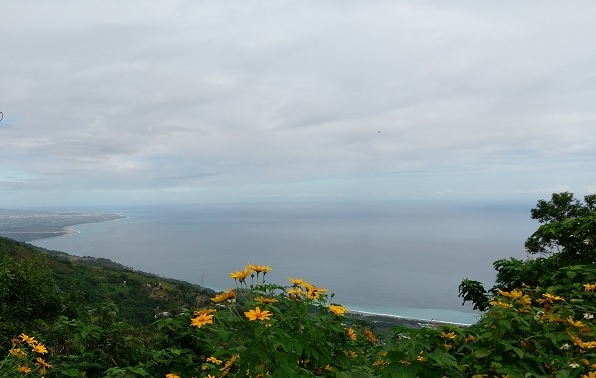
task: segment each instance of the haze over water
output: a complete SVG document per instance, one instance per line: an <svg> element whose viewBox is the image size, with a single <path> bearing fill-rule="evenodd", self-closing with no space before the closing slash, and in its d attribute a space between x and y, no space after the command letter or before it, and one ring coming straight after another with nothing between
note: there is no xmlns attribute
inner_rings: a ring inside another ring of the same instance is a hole
<svg viewBox="0 0 596 378"><path fill-rule="evenodd" d="M490 287L494 279L493 261L508 257L525 258L523 242L539 225L530 219L529 211L533 204L442 204L383 201L379 202L309 202L244 204L214 204L190 207L156 207L121 209L129 218L117 221L73 226L80 232L71 236L33 241L38 246L79 255L107 258L135 269L196 283L218 290L235 287L229 273L242 268L248 263L271 266L273 270L267 274L267 281L286 286L288 277L303 278L319 287L326 287L336 294L334 301L351 309L412 317L472 323L477 315L468 307L462 307L457 288L463 278L480 280Z"/></svg>

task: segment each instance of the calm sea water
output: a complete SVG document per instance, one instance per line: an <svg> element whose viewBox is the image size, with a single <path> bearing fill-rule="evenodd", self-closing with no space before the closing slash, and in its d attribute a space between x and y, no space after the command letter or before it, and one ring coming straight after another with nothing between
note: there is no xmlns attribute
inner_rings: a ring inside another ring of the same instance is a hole
<svg viewBox="0 0 596 378"><path fill-rule="evenodd" d="M480 280L490 286L494 282L493 260L510 257L524 258L523 242L538 226L529 216L530 205L478 204L432 204L389 202L335 203L285 203L206 205L189 208L163 207L108 210L124 212L129 218L116 221L74 226L78 232L71 236L33 241L38 246L73 254L107 258L136 269L203 285L218 290L234 287L234 281L229 278L229 272L242 269L247 263L272 266L273 270L266 275L269 282L286 284L288 277L303 278L319 287L326 287L336 294L334 301L356 310L418 318L470 323L479 316L468 307L462 307L457 288L463 278Z"/></svg>

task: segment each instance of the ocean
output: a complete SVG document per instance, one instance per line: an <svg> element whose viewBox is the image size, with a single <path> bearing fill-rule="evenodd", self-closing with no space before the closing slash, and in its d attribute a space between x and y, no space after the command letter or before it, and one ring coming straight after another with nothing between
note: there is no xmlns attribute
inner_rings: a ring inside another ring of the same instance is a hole
<svg viewBox="0 0 596 378"><path fill-rule="evenodd" d="M483 281L488 289L494 282L493 260L510 257L525 258L523 242L539 225L529 217L532 204L478 203L419 203L394 201L372 202L282 202L211 204L181 207L173 206L159 206L140 208L106 209L106 211L122 211L127 218L115 221L77 225L73 227L76 231L69 236L37 240L30 243L47 249L64 251L75 255L107 258L132 268L170 278L176 278L219 290L236 287L229 273L241 269L248 263L271 266L273 270L266 275L267 282L287 285L289 277L302 278L317 286L327 288L335 294L333 301L356 311L462 323L474 323L480 315L468 306L462 306L457 287L463 278Z"/></svg>

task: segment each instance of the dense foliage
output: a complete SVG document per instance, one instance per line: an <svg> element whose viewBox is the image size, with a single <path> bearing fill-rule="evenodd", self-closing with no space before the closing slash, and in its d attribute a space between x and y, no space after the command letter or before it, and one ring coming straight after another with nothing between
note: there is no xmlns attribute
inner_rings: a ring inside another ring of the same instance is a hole
<svg viewBox="0 0 596 378"><path fill-rule="evenodd" d="M570 193L554 194L551 201L539 201L531 216L542 224L525 245L529 253L546 254L538 258L527 260L508 259L495 262L498 283L487 292L479 282L464 279L460 288L463 297L485 311L478 323L468 327L445 326L414 329L398 326L387 338L369 324L353 319L345 307L333 302L333 294L301 279L290 278L286 284L266 282L267 266L250 265L229 275L236 283L236 289L219 293L208 301L187 301L188 307L151 323L132 322L123 316L114 300L119 294L91 307L86 306L91 297L67 291L44 256L19 260L13 255L4 253L0 271L4 288L0 290L3 345L6 357L0 361L0 376L131 377L312 377L316 376L337 377L596 377L596 270L594 264L594 196L589 196L579 203ZM110 271L107 275L95 277L91 287L104 286L109 293L118 293L112 285L122 285L134 278L121 271ZM183 294L179 297L201 298L201 292ZM86 285L81 274L76 285ZM156 309L147 312L154 317ZM100 298L107 293L94 293Z"/></svg>

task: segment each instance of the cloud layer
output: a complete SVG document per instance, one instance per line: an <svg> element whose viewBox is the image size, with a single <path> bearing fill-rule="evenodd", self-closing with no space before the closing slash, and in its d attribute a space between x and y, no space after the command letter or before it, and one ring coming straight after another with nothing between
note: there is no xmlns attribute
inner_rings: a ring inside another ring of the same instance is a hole
<svg viewBox="0 0 596 378"><path fill-rule="evenodd" d="M596 38L596 5L589 1L564 4L558 2L514 3L374 1L288 2L283 1L217 2L205 1L139 2L54 2L5 4L0 29L0 110L5 114L0 126L0 187L12 203L40 200L39 193L62 193L66 198L144 201L197 200L197 192L205 198L255 196L347 196L396 195L403 197L444 193L484 196L531 194L554 190L595 191L596 178L589 170L596 156L596 140L593 136L596 117L596 50L592 49Z"/></svg>

